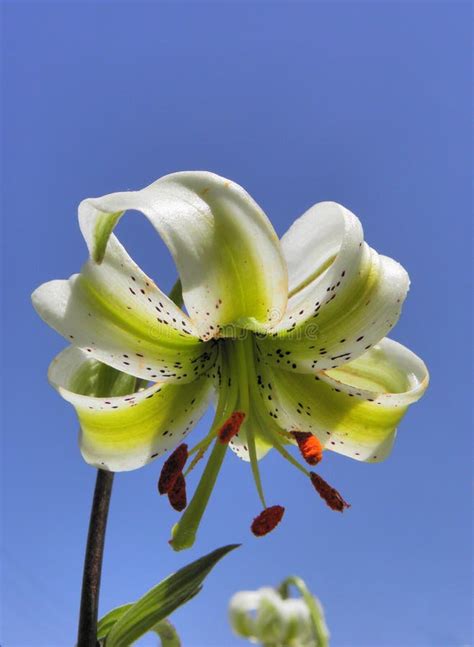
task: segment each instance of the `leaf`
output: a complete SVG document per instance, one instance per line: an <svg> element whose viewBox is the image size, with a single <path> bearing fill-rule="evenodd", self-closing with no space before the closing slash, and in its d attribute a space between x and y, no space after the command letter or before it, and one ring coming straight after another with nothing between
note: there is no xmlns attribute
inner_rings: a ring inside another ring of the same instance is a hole
<svg viewBox="0 0 474 647"><path fill-rule="evenodd" d="M130 609L133 605L133 603L129 603L115 608L108 613L98 622L97 633L97 639L99 640L105 638L110 631L113 626L124 613Z"/></svg>
<svg viewBox="0 0 474 647"><path fill-rule="evenodd" d="M177 608L186 602L199 592L203 581L218 561L228 553L239 546L235 544L220 548L195 561L168 577L157 585L119 616L106 638L106 647L128 647L146 633L152 630L161 621L165 619ZM120 607L110 613L114 613L124 607ZM101 623L108 617L104 617Z"/></svg>

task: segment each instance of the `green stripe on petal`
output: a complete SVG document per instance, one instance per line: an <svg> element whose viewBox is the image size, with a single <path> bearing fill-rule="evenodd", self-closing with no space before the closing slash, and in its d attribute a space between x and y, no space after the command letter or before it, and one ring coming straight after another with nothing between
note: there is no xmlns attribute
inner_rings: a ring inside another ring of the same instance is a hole
<svg viewBox="0 0 474 647"><path fill-rule="evenodd" d="M292 293L285 316L271 334L260 341L261 350L268 359L280 367L299 372L313 372L338 366L359 356L385 336L398 320L409 285L408 275L401 265L387 257L379 255L364 243L362 228L357 218L345 208L335 203L321 203L313 207L292 226L281 242L288 262Z"/></svg>
<svg viewBox="0 0 474 647"><path fill-rule="evenodd" d="M80 225L93 259L100 261L110 233L122 214L129 209L142 211L162 237L174 257L182 282L184 303L202 339L209 339L230 325L260 329L276 322L285 310L287 298L287 270L278 239L266 215L247 193L237 184L211 173L203 172L184 172L168 175L139 191L117 193L83 201L79 208ZM228 327L223 333L232 334Z"/></svg>
<svg viewBox="0 0 474 647"><path fill-rule="evenodd" d="M50 366L48 376L51 383L63 397L75 407L81 427L80 444L84 459L91 465L112 471L126 471L139 468L179 444L203 415L210 401L212 393L212 380L203 376L191 383L182 385L159 383L133 393L131 382L129 392L118 396L105 396L104 378L102 365L89 357L87 353L77 348L70 347L58 355ZM83 395L91 390L97 395ZM121 391L127 391L121 384Z"/></svg>
<svg viewBox="0 0 474 647"><path fill-rule="evenodd" d="M188 317L139 269L116 239L111 237L103 263L98 265L90 261L85 265L80 275L75 275L67 281L52 281L41 286L33 293L33 303L40 316L71 343L86 350L92 357L117 369L151 381L164 380L172 382L191 382L215 362L215 349L197 338L197 333Z"/></svg>
<svg viewBox="0 0 474 647"><path fill-rule="evenodd" d="M294 374L259 363L259 370L264 388L260 390L260 395L272 420L286 431L296 430L310 432L317 436L325 448L358 460L375 462L383 460L390 453L398 424L406 412L409 405L422 396L428 384L428 373L423 361L402 345L385 338L376 346L359 358L337 369L322 372L316 375ZM271 391L271 401L267 396Z"/></svg>

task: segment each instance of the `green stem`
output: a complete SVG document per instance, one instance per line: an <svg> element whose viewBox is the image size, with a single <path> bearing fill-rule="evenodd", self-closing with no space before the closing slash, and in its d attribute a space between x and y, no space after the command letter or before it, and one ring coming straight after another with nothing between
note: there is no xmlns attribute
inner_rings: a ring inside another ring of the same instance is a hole
<svg viewBox="0 0 474 647"><path fill-rule="evenodd" d="M290 576L283 581L279 588L280 595L284 598L289 598L289 588L291 585L295 587L301 595L310 611L310 613L316 640L317 647L328 647L329 643L329 635L318 601L314 598L301 578L294 576Z"/></svg>
<svg viewBox="0 0 474 647"><path fill-rule="evenodd" d="M81 597L79 621L77 647L97 647L97 627L99 594L105 537L109 506L113 483L114 473L102 470L98 470L90 518L84 565Z"/></svg>

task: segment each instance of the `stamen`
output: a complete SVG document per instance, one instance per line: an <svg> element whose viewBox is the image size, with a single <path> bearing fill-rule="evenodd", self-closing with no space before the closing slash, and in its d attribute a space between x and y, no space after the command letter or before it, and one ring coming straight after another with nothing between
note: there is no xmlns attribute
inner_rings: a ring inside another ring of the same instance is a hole
<svg viewBox="0 0 474 647"><path fill-rule="evenodd" d="M344 509L351 507L342 497L337 490L336 490L317 474L311 471L310 476L311 482L318 493L321 497L332 510L343 512Z"/></svg>
<svg viewBox="0 0 474 647"><path fill-rule="evenodd" d="M309 465L316 465L322 460L323 454L323 447L319 440L311 433L294 431L292 434L296 441L303 457Z"/></svg>
<svg viewBox="0 0 474 647"><path fill-rule="evenodd" d="M168 498L171 505L175 510L179 512L183 511L186 507L187 503L186 490L186 482L184 477L181 472L176 478L173 485L168 492Z"/></svg>
<svg viewBox="0 0 474 647"><path fill-rule="evenodd" d="M223 444L228 444L233 437L238 433L243 422L245 418L245 413L243 412L237 411L232 413L230 417L226 420L219 430L217 434L219 441Z"/></svg>
<svg viewBox="0 0 474 647"><path fill-rule="evenodd" d="M201 447L197 452L190 464L184 473L184 476L187 477L192 470L193 470L196 465L205 455L207 449L210 443L205 447Z"/></svg>
<svg viewBox="0 0 474 647"><path fill-rule="evenodd" d="M251 525L251 530L254 535L258 537L266 535L274 529L280 522L285 512L285 508L279 505L275 505L264 509L253 521Z"/></svg>
<svg viewBox="0 0 474 647"><path fill-rule="evenodd" d="M183 443L175 449L165 462L162 469L158 483L158 490L160 494L168 493L181 473L188 458L188 449L187 445Z"/></svg>
<svg viewBox="0 0 474 647"><path fill-rule="evenodd" d="M284 448L280 440L281 436L285 437L286 432L282 432L278 426L270 419L266 419L262 420L262 418L259 414L258 408L254 408L253 412L259 421L259 427L260 431L266 439L269 444L273 446L286 460L304 474L307 478L311 475L306 468L299 464L297 460Z"/></svg>

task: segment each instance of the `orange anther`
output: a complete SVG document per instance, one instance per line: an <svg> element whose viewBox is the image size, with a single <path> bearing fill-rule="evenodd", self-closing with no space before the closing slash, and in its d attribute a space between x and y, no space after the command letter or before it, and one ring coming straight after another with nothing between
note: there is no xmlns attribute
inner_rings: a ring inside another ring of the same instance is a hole
<svg viewBox="0 0 474 647"><path fill-rule="evenodd" d="M294 431L292 434L296 441L303 457L308 464L315 465L321 461L323 456L323 447L319 440L312 433Z"/></svg>

